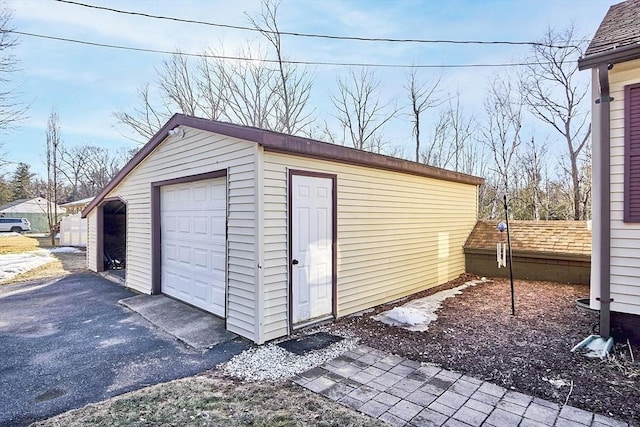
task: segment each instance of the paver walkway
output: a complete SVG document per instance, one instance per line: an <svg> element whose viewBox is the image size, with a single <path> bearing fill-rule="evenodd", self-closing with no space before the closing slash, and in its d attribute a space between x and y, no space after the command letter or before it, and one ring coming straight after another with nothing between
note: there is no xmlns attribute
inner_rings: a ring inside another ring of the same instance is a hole
<svg viewBox="0 0 640 427"><path fill-rule="evenodd" d="M627 426L627 423L569 406L561 407L555 403L512 391L496 385L433 366L423 366L419 363L365 346L360 346L355 349L320 366L300 374L294 378L294 382L308 389L394 426L518 426L522 427L537 426L573 426L578 427Z"/></svg>

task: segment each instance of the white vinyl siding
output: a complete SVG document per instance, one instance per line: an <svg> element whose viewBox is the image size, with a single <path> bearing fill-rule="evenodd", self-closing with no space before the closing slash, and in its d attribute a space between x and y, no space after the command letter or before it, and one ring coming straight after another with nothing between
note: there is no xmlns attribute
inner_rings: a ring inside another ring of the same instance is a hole
<svg viewBox="0 0 640 427"><path fill-rule="evenodd" d="M265 152L264 163L264 290L265 306L264 333L267 340L286 334L288 318L288 243L287 190L288 168L337 174L337 238L338 242L337 279L338 316L343 316L412 294L448 281L465 271L463 245L477 219L477 186L333 162L310 159L289 155Z"/></svg>
<svg viewBox="0 0 640 427"><path fill-rule="evenodd" d="M255 333L256 311L256 296L255 267L257 262L255 244L257 232L255 214L255 143L248 142L191 128L185 128L185 136L181 139L169 136L114 188L106 197L120 196L127 204L127 266L126 285L142 293L151 293L151 208L150 203L151 183L227 169L228 195L227 215L228 227L228 296L227 329L252 340L257 338Z"/></svg>
<svg viewBox="0 0 640 427"><path fill-rule="evenodd" d="M610 72L611 95L614 99L611 103L611 243L611 270L610 275L612 304L610 308L614 311L640 315L640 223L627 223L623 222L624 203L624 86L640 82L640 59L620 64L616 64Z"/></svg>
<svg viewBox="0 0 640 427"><path fill-rule="evenodd" d="M97 245L97 210L94 209L87 217L87 241L86 262L87 268L95 272L99 271L98 270L97 259L97 253L96 249Z"/></svg>

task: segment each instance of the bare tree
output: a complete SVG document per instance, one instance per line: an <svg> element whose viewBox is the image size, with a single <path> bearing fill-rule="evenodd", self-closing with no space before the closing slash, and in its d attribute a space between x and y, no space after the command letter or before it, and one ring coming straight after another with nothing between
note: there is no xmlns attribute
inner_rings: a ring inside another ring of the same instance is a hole
<svg viewBox="0 0 640 427"><path fill-rule="evenodd" d="M226 62L218 61L216 65L219 84L223 88L219 91L225 106L223 114L230 122L273 130L279 130L278 118L276 116L277 93L273 88L273 81L276 77L276 71L266 65L263 61L267 56L258 49L249 44L244 48L240 48L237 56L255 58L255 61L247 61L239 60L232 62Z"/></svg>
<svg viewBox="0 0 640 427"><path fill-rule="evenodd" d="M484 103L484 107L487 118L487 122L482 129L483 140L492 154L494 162L494 171L497 175L497 189L491 214L492 219L497 215L500 197L505 194L509 195L509 185L514 157L521 143L522 113L522 102L519 88L509 78L496 77L489 85Z"/></svg>
<svg viewBox="0 0 640 427"><path fill-rule="evenodd" d="M433 135L429 140L427 146L422 149L420 161L425 164L431 165L432 166L444 168L448 162L450 157L449 152L449 137L451 134L451 116L448 109L444 109L439 112L438 118L434 125Z"/></svg>
<svg viewBox="0 0 640 427"><path fill-rule="evenodd" d="M11 82L10 75L16 72L18 68L18 60L11 52L17 44L17 40L12 33L13 28L11 26L12 12L4 2L0 2L0 130L5 130L11 128L19 121L25 118L26 106L21 103L17 100L17 94L15 88L11 86Z"/></svg>
<svg viewBox="0 0 640 427"><path fill-rule="evenodd" d="M407 74L406 78L405 87L410 103L411 110L410 115L413 127L412 129L416 147L415 154L415 161L420 162L420 119L422 114L428 110L436 107L442 103L442 99L439 97L438 88L441 81L440 76L437 80L428 82L419 80L416 68L412 68Z"/></svg>
<svg viewBox="0 0 640 427"><path fill-rule="evenodd" d="M389 103L385 103L380 100L378 93L380 86L380 81L376 79L374 72L366 68L362 68L358 71L352 70L347 77L338 78L338 95L331 95L331 100L337 111L335 117L346 132L354 148L369 151L380 150L384 142L381 131L385 124L395 117L398 109Z"/></svg>
<svg viewBox="0 0 640 427"><path fill-rule="evenodd" d="M215 53L211 48L205 48L204 55L197 67L197 76L196 83L201 99L201 103L200 107L205 116L213 120L219 120L223 117L225 109L225 95L229 89L225 86L224 67L224 61L212 57L216 56Z"/></svg>
<svg viewBox="0 0 640 427"><path fill-rule="evenodd" d="M579 168L579 156L590 138L591 130L587 104L584 108L582 103L588 92L588 83L579 84L577 76L578 68L576 59L582 54L586 42L583 38L576 46L575 39L575 27L571 26L559 33L550 28L541 40L541 45L537 45L532 48L530 64L526 66L522 80L526 105L533 115L554 129L565 140L568 156L572 188L573 219L584 219L585 213L581 206L583 194L585 183L581 182ZM554 46L564 46L559 48Z"/></svg>
<svg viewBox="0 0 640 427"><path fill-rule="evenodd" d="M103 147L93 146L86 146L85 149L87 153L87 160L85 165L83 178L80 185L79 194L83 197L88 197L96 194L107 185L131 157L135 154L135 150L118 150L114 152Z"/></svg>
<svg viewBox="0 0 640 427"><path fill-rule="evenodd" d="M268 41L274 49L276 55L278 80L272 87L279 101L275 103L277 122L277 130L293 135L303 131L311 122L312 112L307 112L307 106L310 96L312 84L312 79L308 70L284 61L281 33L278 26L277 15L281 0L263 0L261 13L255 18L248 16L250 22Z"/></svg>
<svg viewBox="0 0 640 427"><path fill-rule="evenodd" d="M150 94L149 84L148 83L138 90L138 101L139 105L135 107L131 113L124 111L117 111L113 113L118 122L133 131L138 137L142 137L142 139L135 137L131 139L137 142L144 143L152 137L171 116L171 112L163 108L155 106Z"/></svg>
<svg viewBox="0 0 640 427"><path fill-rule="evenodd" d="M66 179L70 187L70 192L69 197L74 201L80 198L80 187L83 180L86 168L90 158L90 151L89 146L74 146L70 148L60 145L59 173Z"/></svg>
<svg viewBox="0 0 640 427"><path fill-rule="evenodd" d="M448 96L446 105L440 110L438 118L434 126L432 138L428 139L428 144L420 155L423 163L438 167L450 169L460 172L484 176L483 166L485 166L483 146L473 138L476 121L474 116L466 114L460 104L460 96L457 92L455 96Z"/></svg>
<svg viewBox="0 0 640 427"><path fill-rule="evenodd" d="M155 71L159 78L158 86L165 99L165 108L168 110L180 111L188 115L195 116L200 110L200 96L195 78L192 74L192 68L189 63L189 58L183 54L178 50L176 54L171 55L169 59L164 60L161 69Z"/></svg>
<svg viewBox="0 0 640 427"><path fill-rule="evenodd" d="M59 184L58 179L58 160L59 150L61 142L60 137L59 115L54 111L52 111L47 122L46 141L46 155L47 177L47 216L51 239L52 246L54 246L58 220L58 188Z"/></svg>
<svg viewBox="0 0 640 427"><path fill-rule="evenodd" d="M543 203L542 201L543 195L542 187L543 169L546 158L547 148L545 144L541 145L532 137L522 148L517 155L517 166L515 176L517 185L514 191L520 205L520 212L513 216L519 219L532 219L537 221L541 219Z"/></svg>

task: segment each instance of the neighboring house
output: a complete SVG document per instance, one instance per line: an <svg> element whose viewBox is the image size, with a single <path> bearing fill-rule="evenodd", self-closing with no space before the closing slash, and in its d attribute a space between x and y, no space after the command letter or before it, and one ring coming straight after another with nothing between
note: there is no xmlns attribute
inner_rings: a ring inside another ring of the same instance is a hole
<svg viewBox="0 0 640 427"><path fill-rule="evenodd" d="M25 218L29 220L31 224L31 231L35 233L49 233L48 212L48 203L53 215L55 206L53 202L49 202L43 198L38 197L29 199L20 199L0 206L0 216L11 217ZM57 210L59 220L66 214L66 210L62 207L58 205Z"/></svg>
<svg viewBox="0 0 640 427"><path fill-rule="evenodd" d="M61 220L60 223L59 242L60 246L71 246L86 247L87 239L87 219L81 217L81 211L94 199L91 197L67 203L60 205L67 210L68 215Z"/></svg>
<svg viewBox="0 0 640 427"><path fill-rule="evenodd" d="M227 329L259 343L285 336L301 326L350 314L444 283L465 272L463 245L477 218L477 190L483 179L407 161L307 139L254 128L211 121L177 114L151 139L82 212L89 219L88 267L98 272L113 265L108 258L119 259L126 267L126 286L146 294L164 293L225 318Z"/></svg>
<svg viewBox="0 0 640 427"><path fill-rule="evenodd" d="M95 197L90 197L88 198L80 199L78 200L62 204L60 206L66 209L66 213L70 215L72 214L81 213L84 208L88 206L88 205Z"/></svg>
<svg viewBox="0 0 640 427"><path fill-rule="evenodd" d="M607 339L610 334L619 339L631 338L640 341L640 0L631 0L611 6L584 55L578 62L580 70L592 69L593 189L593 229L591 306L600 309L600 335Z"/></svg>
<svg viewBox="0 0 640 427"><path fill-rule="evenodd" d="M518 279L551 281L569 283L590 284L591 238L591 231L586 221L517 221L509 221L511 243L513 258L512 268L514 277ZM496 244L500 242L507 242L507 233L497 231L498 221L483 220L478 222L471 233L464 246L467 273L489 277L509 277L509 267L498 268Z"/></svg>

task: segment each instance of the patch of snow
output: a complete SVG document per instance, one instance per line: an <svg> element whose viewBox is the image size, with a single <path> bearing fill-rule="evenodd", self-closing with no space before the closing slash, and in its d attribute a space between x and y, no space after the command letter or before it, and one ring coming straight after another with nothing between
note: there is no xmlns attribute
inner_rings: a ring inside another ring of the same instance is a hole
<svg viewBox="0 0 640 427"><path fill-rule="evenodd" d="M0 280L7 280L15 276L43 265L55 260L55 259L48 250L37 250L37 251L15 254L8 254L0 255Z"/></svg>
<svg viewBox="0 0 640 427"><path fill-rule="evenodd" d="M550 378L542 377L542 380L547 382L551 384L553 386L558 389L564 386L568 386L570 383L563 379L559 378Z"/></svg>
<svg viewBox="0 0 640 427"><path fill-rule="evenodd" d="M0 237L14 237L21 236L21 234L20 233L12 232L1 232L0 235Z"/></svg>
<svg viewBox="0 0 640 427"><path fill-rule="evenodd" d="M71 247L56 247L54 248L47 249L51 252L54 253L81 253L84 251L77 249L79 248Z"/></svg>
<svg viewBox="0 0 640 427"><path fill-rule="evenodd" d="M218 366L222 373L247 381L276 381L286 379L320 365L343 354L357 346L357 338L350 337L345 338L323 349L312 351L303 355L297 355L288 351L281 347L275 342L249 349Z"/></svg>
<svg viewBox="0 0 640 427"><path fill-rule="evenodd" d="M445 290L426 297L410 301L403 305L381 313L371 318L391 326L401 327L411 331L426 331L431 323L437 319L436 311L442 307L442 303L448 298L461 294L463 289L487 281L486 280L473 280L451 289Z"/></svg>

